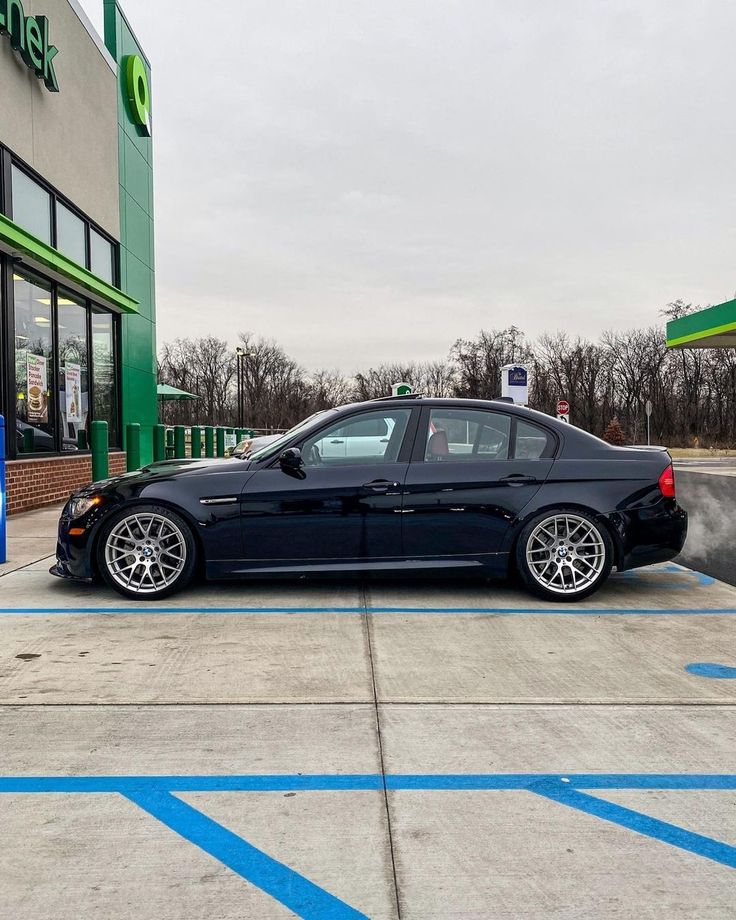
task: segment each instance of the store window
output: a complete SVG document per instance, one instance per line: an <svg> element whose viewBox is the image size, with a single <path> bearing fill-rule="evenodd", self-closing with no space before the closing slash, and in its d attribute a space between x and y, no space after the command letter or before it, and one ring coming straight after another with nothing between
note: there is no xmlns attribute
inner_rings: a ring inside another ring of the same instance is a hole
<svg viewBox="0 0 736 920"><path fill-rule="evenodd" d="M91 272L111 284L114 284L113 259L113 245L93 229L90 229L90 236Z"/></svg>
<svg viewBox="0 0 736 920"><path fill-rule="evenodd" d="M97 420L108 421L109 444L118 444L117 389L115 353L114 319L111 314L92 308L92 347L94 404L93 409L93 417Z"/></svg>
<svg viewBox="0 0 736 920"><path fill-rule="evenodd" d="M57 202L56 211L57 249L81 266L86 266L87 262L86 249L86 240L85 223L73 212L61 202Z"/></svg>
<svg viewBox="0 0 736 920"><path fill-rule="evenodd" d="M53 344L51 287L46 282L15 272L13 277L15 320L16 447L19 454L55 451L54 406L51 393L53 382Z"/></svg>
<svg viewBox="0 0 736 920"><path fill-rule="evenodd" d="M88 447L87 426L89 407L89 364L88 351L87 310L83 302L79 301L71 295L59 290L57 303L58 355L58 401L62 451Z"/></svg>
<svg viewBox="0 0 736 920"><path fill-rule="evenodd" d="M17 166L12 166L12 199L13 221L47 244L51 244L51 195Z"/></svg>
<svg viewBox="0 0 736 920"><path fill-rule="evenodd" d="M53 189L46 187L42 181L37 181L27 169L13 162L11 168L12 214L13 221L47 244L51 245L79 265L83 266L102 279L114 285L117 277L117 245L93 227L90 221L67 204ZM86 243L89 232L89 251Z"/></svg>

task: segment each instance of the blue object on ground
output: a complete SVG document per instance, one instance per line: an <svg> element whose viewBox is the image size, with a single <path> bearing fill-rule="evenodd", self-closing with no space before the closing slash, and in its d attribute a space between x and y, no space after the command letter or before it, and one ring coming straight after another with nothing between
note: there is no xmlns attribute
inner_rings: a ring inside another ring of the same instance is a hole
<svg viewBox="0 0 736 920"><path fill-rule="evenodd" d="M711 663L696 663L688 664L685 668L686 671L697 676L715 679L736 679L736 667Z"/></svg>

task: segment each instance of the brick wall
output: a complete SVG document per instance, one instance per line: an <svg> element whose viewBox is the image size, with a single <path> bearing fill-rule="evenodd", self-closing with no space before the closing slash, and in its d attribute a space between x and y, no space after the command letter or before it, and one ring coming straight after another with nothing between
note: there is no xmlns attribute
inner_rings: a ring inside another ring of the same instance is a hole
<svg viewBox="0 0 736 920"><path fill-rule="evenodd" d="M68 498L71 492L92 480L90 454L84 454L77 456L62 456L12 461L6 463L7 497L8 514L21 512L64 501ZM110 474L114 475L124 472L126 463L124 452L115 452L110 454L109 461Z"/></svg>

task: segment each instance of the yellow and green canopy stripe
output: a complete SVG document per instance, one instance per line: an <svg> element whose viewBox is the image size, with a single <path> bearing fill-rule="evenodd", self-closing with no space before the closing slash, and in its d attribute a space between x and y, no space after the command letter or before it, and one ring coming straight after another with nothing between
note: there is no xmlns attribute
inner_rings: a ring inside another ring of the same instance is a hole
<svg viewBox="0 0 736 920"><path fill-rule="evenodd" d="M666 335L668 347L730 347L736 345L736 300L732 300L680 318L667 323Z"/></svg>

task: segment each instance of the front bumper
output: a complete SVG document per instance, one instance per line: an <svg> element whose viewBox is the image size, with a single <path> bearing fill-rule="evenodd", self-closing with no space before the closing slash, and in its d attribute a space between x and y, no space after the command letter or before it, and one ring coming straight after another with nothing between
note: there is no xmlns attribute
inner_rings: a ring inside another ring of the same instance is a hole
<svg viewBox="0 0 736 920"><path fill-rule="evenodd" d="M72 520L69 514L67 504L62 511L58 526L55 564L49 570L52 575L80 582L89 583L95 580L96 572L94 564L94 547L95 537L100 521L107 511L104 506L94 509L82 518ZM70 534L71 527L83 529L81 534Z"/></svg>
<svg viewBox="0 0 736 920"><path fill-rule="evenodd" d="M57 577L81 583L89 584L95 581L93 577L78 576L72 573L72 572L67 564L59 561L57 556L57 562L49 568L49 573Z"/></svg>

